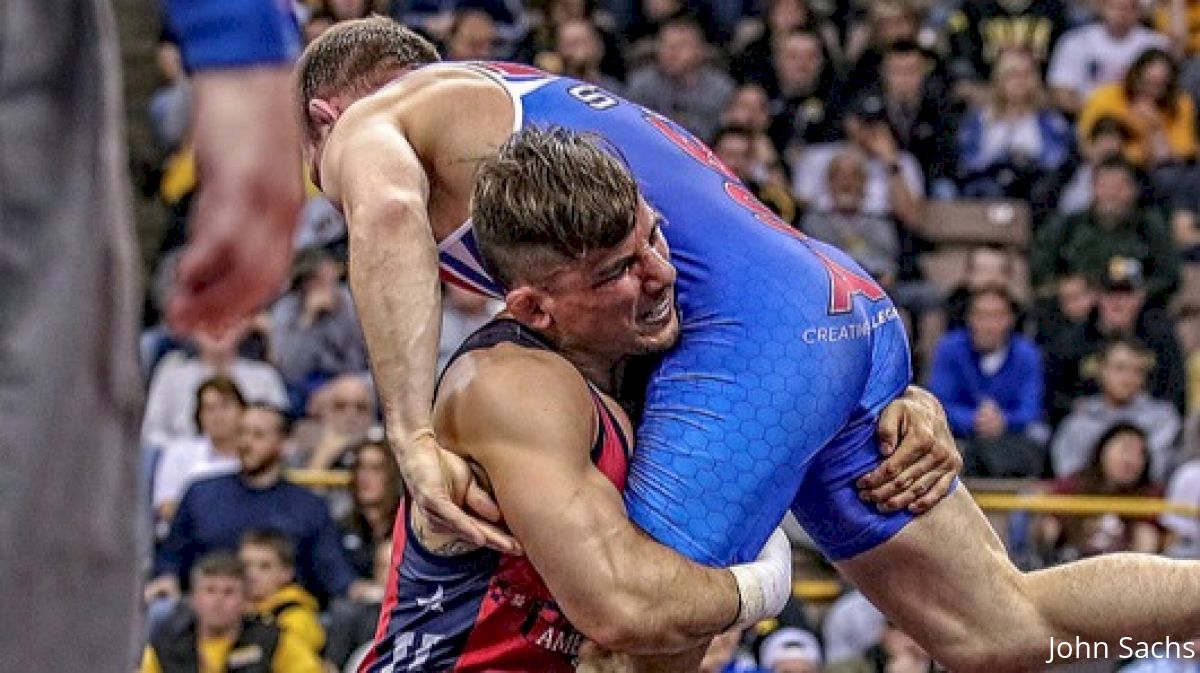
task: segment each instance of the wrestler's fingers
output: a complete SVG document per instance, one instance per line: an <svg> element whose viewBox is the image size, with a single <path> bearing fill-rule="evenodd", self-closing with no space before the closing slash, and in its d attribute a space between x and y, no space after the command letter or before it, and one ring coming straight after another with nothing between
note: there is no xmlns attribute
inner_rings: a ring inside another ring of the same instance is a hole
<svg viewBox="0 0 1200 673"><path fill-rule="evenodd" d="M881 504L887 503L891 505L889 501L910 491L919 478L937 469L942 459L932 454L926 453L918 456L914 462L900 470L895 477L875 488L862 491L866 500Z"/></svg>
<svg viewBox="0 0 1200 673"><path fill-rule="evenodd" d="M493 523L501 522L502 515L497 504L489 493L473 480L468 484L465 496L465 502L466 508L483 519Z"/></svg>
<svg viewBox="0 0 1200 673"><path fill-rule="evenodd" d="M515 538L495 525L472 517L449 500L429 499L422 508L427 518L437 531L453 534L479 547L487 547L503 553L519 555L523 553L520 545Z"/></svg>
<svg viewBox="0 0 1200 673"><path fill-rule="evenodd" d="M888 511L897 511L906 508L925 495L948 470L944 460L927 456L910 471L896 481L906 482L904 487L888 497L875 501L883 503L881 509Z"/></svg>
<svg viewBox="0 0 1200 673"><path fill-rule="evenodd" d="M901 398L895 400L886 407L881 415L878 423L877 432L881 452L886 456L890 455L895 448L903 432L907 414L905 407L908 403Z"/></svg>
<svg viewBox="0 0 1200 673"><path fill-rule="evenodd" d="M867 474L859 478L857 484L860 489L869 490L877 489L902 474L906 469L931 452L933 441L932 433L918 429L920 425L899 419L895 424L903 427L899 443L881 464ZM897 408L895 413L903 415ZM882 419L879 427L883 430Z"/></svg>
<svg viewBox="0 0 1200 673"><path fill-rule="evenodd" d="M935 505L948 495L956 482L957 469L941 476L930 489L907 508L910 513L919 514L929 511Z"/></svg>

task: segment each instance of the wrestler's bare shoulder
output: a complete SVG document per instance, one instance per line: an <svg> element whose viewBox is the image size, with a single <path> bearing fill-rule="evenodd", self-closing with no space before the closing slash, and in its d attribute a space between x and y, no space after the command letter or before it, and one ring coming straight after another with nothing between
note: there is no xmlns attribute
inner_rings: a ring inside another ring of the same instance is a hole
<svg viewBox="0 0 1200 673"><path fill-rule="evenodd" d="M421 68L408 73L354 104L351 108L366 114L381 113L393 115L400 122L417 122L429 116L440 117L447 112L456 115L501 108L510 104L508 95L500 84L468 66L439 65L435 67Z"/></svg>

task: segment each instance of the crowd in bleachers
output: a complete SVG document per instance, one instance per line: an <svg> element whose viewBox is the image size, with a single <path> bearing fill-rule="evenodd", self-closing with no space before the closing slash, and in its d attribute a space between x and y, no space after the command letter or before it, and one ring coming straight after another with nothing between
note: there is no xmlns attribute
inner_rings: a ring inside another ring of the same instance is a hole
<svg viewBox="0 0 1200 673"><path fill-rule="evenodd" d="M595 83L667 115L710 143L719 157L771 208L800 231L844 248L893 296L910 331L916 377L941 400L964 455L966 476L1009 478L1054 493L1158 496L1200 506L1200 171L1196 158L1200 91L1200 0L529 0L310 0L296 7L308 39L340 20L376 13L392 15L434 39L448 60L511 59ZM263 614L287 636L276 644L342 667L372 634L401 486L395 461L382 440L363 340L345 281L346 226L314 188L302 216L291 283L270 308L219 338L176 336L160 319L198 177L189 146L189 85L171 36L164 32L157 59L163 83L147 111L160 159L141 181L167 207L140 346L149 396L142 436L152 488L156 559L145 589L152 634L144 671L153 671L207 620L227 620L215 595L181 604L182 591L240 585L236 614ZM729 633L714 645L704 671L927 671L930 659L856 594L845 595L818 626L802 610L762 640L756 664L739 645L755 638ZM1030 569L1106 552L1134 550L1200 559L1200 526L1193 517L1106 517L1022 517L1005 532L1015 559ZM447 288L440 358L498 309L494 303ZM351 470L351 489L317 493L288 482L284 467Z"/></svg>

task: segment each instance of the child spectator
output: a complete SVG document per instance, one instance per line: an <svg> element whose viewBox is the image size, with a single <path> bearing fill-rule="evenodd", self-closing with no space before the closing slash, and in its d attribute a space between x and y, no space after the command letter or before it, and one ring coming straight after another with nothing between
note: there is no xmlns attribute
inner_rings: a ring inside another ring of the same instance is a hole
<svg viewBox="0 0 1200 673"><path fill-rule="evenodd" d="M319 655L325 643L325 631L319 620L319 605L315 597L295 582L295 548L288 537L278 532L264 529L256 529L247 532L243 537L238 553L239 558L245 569L250 612L262 619L277 626L281 632L291 634L315 655Z"/></svg>
<svg viewBox="0 0 1200 673"><path fill-rule="evenodd" d="M284 673L319 673L323 670L319 659L292 635L245 614L247 606L246 574L241 562L228 552L204 556L192 570L192 592L188 604L181 606L152 636L144 652L140 669L141 673L243 672Z"/></svg>

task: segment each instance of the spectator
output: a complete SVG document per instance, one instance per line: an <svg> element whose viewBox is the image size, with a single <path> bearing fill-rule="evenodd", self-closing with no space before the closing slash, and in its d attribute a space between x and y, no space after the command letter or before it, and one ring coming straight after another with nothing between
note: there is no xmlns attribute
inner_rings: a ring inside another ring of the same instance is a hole
<svg viewBox="0 0 1200 673"><path fill-rule="evenodd" d="M541 68L574 76L571 68L555 61L567 58L563 53L565 41L575 45L580 32L578 28L565 36L561 28L569 23L585 22L590 28L590 32L601 42L596 50L601 56L598 66L604 82L619 83L624 81L626 74L622 40L613 31L613 22L607 14L599 9L595 0L547 0L542 9L542 20L536 23L517 47L515 57L518 62L531 63Z"/></svg>
<svg viewBox="0 0 1200 673"><path fill-rule="evenodd" d="M887 123L879 118L864 121L859 117L845 120L851 146L858 148L867 158L867 179L863 209L867 213L893 218L905 228L919 227L924 191L924 179L921 167L911 154L900 149ZM796 195L818 211L832 211L832 195L827 182L828 168L834 156L847 149L848 143L828 143L804 148L793 168L793 190Z"/></svg>
<svg viewBox="0 0 1200 673"><path fill-rule="evenodd" d="M280 631L291 635L318 657L325 643L325 631L319 619L319 604L314 597L295 582L295 547L287 536L271 530L250 530L243 535L237 555L245 570L249 612L278 627Z"/></svg>
<svg viewBox="0 0 1200 673"><path fill-rule="evenodd" d="M1075 400L1082 396L1096 393L1095 377L1099 369L1097 359L1106 341L1118 337L1136 340L1148 346L1153 356L1147 390L1154 397L1174 403L1179 411L1184 408L1185 388L1181 350L1176 339L1173 321L1164 310L1145 306L1145 284L1136 261L1117 258L1107 264L1097 307L1085 321L1074 329L1066 330L1047 346L1048 417L1057 423L1071 408Z"/></svg>
<svg viewBox="0 0 1200 673"><path fill-rule="evenodd" d="M647 51L646 47L650 45L657 39L661 39L662 29L667 25L681 19L698 26L702 30L704 42L709 43L723 42L711 10L716 3L704 0L689 2L682 0L637 0L633 8L637 15L625 31L626 40L631 44L629 59L638 61L638 53Z"/></svg>
<svg viewBox="0 0 1200 673"><path fill-rule="evenodd" d="M780 85L777 75L780 60L779 49L784 39L796 33L811 35L816 41L815 48L823 62L829 62L838 42L835 28L815 13L809 0L768 0L762 19L752 22L753 35L741 49L736 49L730 67L731 74L738 83L755 83L763 86L773 98L779 97Z"/></svg>
<svg viewBox="0 0 1200 673"><path fill-rule="evenodd" d="M773 120L771 110L771 102L764 89L759 84L750 83L739 86L722 114L721 121L723 127L741 127L752 133L752 146L750 152L756 161L762 164L766 170L766 181L788 190L790 195L790 179L786 171L786 167L779 157L779 145L774 142L772 134L777 132L776 126L784 121L781 116Z"/></svg>
<svg viewBox="0 0 1200 673"><path fill-rule="evenodd" d="M295 439L295 449L289 461L296 466L318 470L348 467L347 457L350 446L365 439L376 422L376 398L366 375L346 374L333 379L315 392L310 404L310 418L298 424L293 435Z"/></svg>
<svg viewBox="0 0 1200 673"><path fill-rule="evenodd" d="M966 328L951 331L942 338L935 353L929 387L945 407L950 427L955 436L963 439L964 473L973 476L1012 477L1040 477L1045 471L1045 452L1043 446L1026 434L1042 415L1043 377L1041 354L1030 339L1014 331L1018 311L1015 303L1003 288L987 288L974 293L970 299Z"/></svg>
<svg viewBox="0 0 1200 673"><path fill-rule="evenodd" d="M1077 167L1061 190L1058 202L1058 213L1070 215L1088 209L1096 198L1093 186L1096 166L1108 159L1120 156L1122 148L1131 136L1129 130L1119 119L1109 116L1098 118L1086 138L1081 138L1080 152L1083 163Z"/></svg>
<svg viewBox="0 0 1200 673"><path fill-rule="evenodd" d="M170 523L184 493L191 483L212 476L236 472L239 467L237 448L240 417L246 403L235 382L224 376L216 376L203 382L197 390L196 422L201 434L195 438L177 440L167 445L158 464L153 483L152 502L159 523Z"/></svg>
<svg viewBox="0 0 1200 673"><path fill-rule="evenodd" d="M1134 60L1147 50L1153 48L1165 49L1168 45L1168 37L1140 25L1139 0L1099 0L1100 21L1068 31L1060 39L1053 52L1048 77L1054 104L1068 115L1075 116L1098 87L1121 80Z"/></svg>
<svg viewBox="0 0 1200 673"><path fill-rule="evenodd" d="M341 269L337 261L322 248L310 248L299 252L294 266L292 289L277 301L272 310L273 341L277 352L276 359L285 382L292 393L295 408L303 408L303 403L315 387L337 375L354 372L365 372L367 368L366 349L350 293L340 279Z"/></svg>
<svg viewBox="0 0 1200 673"><path fill-rule="evenodd" d="M799 213L799 205L788 188L780 167L779 158L769 140L762 134L742 126L723 126L718 130L711 143L714 153L755 195L784 221L795 226Z"/></svg>
<svg viewBox="0 0 1200 673"><path fill-rule="evenodd" d="M973 248L968 252L965 262L964 281L952 291L946 299L944 307L948 330L966 327L969 304L972 294L990 288L1010 288L1015 271L1011 253L1001 246L989 245L981 245Z"/></svg>
<svg viewBox="0 0 1200 673"><path fill-rule="evenodd" d="M401 499L403 485L395 457L386 441L369 439L360 442L351 449L351 491L354 508L338 524L343 553L360 578L369 579L374 576L374 565L379 545L391 536Z"/></svg>
<svg viewBox="0 0 1200 673"><path fill-rule="evenodd" d="M1046 64L1060 37L1068 27L1068 10L1065 0L1024 0L1016 2L1005 0L976 0L962 3L949 19L948 26L951 54L950 70L955 80L967 84L963 91L971 97L971 85L980 86L992 78L991 70L1000 54L1008 49L1023 49L1029 51L1041 66Z"/></svg>
<svg viewBox="0 0 1200 673"><path fill-rule="evenodd" d="M1085 467L1078 473L1059 480L1052 489L1054 494L1071 495L1088 494L1151 497L1161 497L1162 489L1151 481L1146 432L1134 424L1118 423L1104 430L1084 451ZM1035 526L1036 547L1042 550L1044 566L1106 553L1127 552L1157 553L1161 550L1162 532L1153 520L1106 514L1098 516L1061 518L1052 516L1041 518Z"/></svg>
<svg viewBox="0 0 1200 673"><path fill-rule="evenodd" d="M767 89L773 99L773 106L776 110L771 130L773 141L781 148L798 147L817 142L830 142L838 137L836 109L833 98L838 85L833 67L822 47L820 39L815 33L798 29L778 38L772 53L772 88Z"/></svg>
<svg viewBox="0 0 1200 673"><path fill-rule="evenodd" d="M1124 156L1137 166L1149 170L1160 166L1188 161L1196 156L1196 110L1193 100L1179 88L1177 64L1169 53L1161 49L1148 49L1131 64L1123 80L1098 87L1087 101L1080 115L1078 130L1081 138L1089 136L1095 121L1104 116L1116 117L1130 132L1130 138L1123 147Z"/></svg>
<svg viewBox="0 0 1200 673"><path fill-rule="evenodd" d="M764 639L759 650L759 662L761 667L772 673L817 673L821 670L822 660L821 646L813 634L802 629L791 627L785 627L775 631Z"/></svg>
<svg viewBox="0 0 1200 673"><path fill-rule="evenodd" d="M1126 338L1118 338L1109 342L1104 351L1100 367L1100 395L1081 399L1058 428L1051 447L1051 455L1054 474L1060 478L1074 475L1084 470L1098 445L1097 440L1116 423L1131 423L1142 429L1148 436L1150 474L1152 479L1160 483L1174 457L1172 449L1181 427L1180 415L1170 403L1155 399L1145 392L1146 375L1149 368L1149 355L1140 343Z"/></svg>
<svg viewBox="0 0 1200 673"><path fill-rule="evenodd" d="M261 671L273 673L318 673L323 670L319 659L291 634L282 631L277 627L246 616L247 604L246 573L237 558L228 553L214 553L201 558L192 572L192 594L186 606L181 606L152 636L144 652L140 668L141 673L182 673L192 671Z"/></svg>
<svg viewBox="0 0 1200 673"><path fill-rule="evenodd" d="M497 60L501 55L498 49L499 39L495 22L487 12L477 9L459 9L455 13L444 42L444 56L447 61L457 61Z"/></svg>
<svg viewBox="0 0 1200 673"><path fill-rule="evenodd" d="M879 645L870 649L862 658L849 659L826 668L824 673L933 673L936 669L933 661L915 641L896 626L889 622L885 628Z"/></svg>
<svg viewBox="0 0 1200 673"><path fill-rule="evenodd" d="M993 70L991 104L985 107L971 107L961 124L958 138L959 170L963 196L970 198L1015 198L1030 199L1047 179L1054 179L1071 158L1073 141L1071 127L1061 114L1046 106L1036 62L1027 51L1010 51L1000 54Z"/></svg>
<svg viewBox="0 0 1200 673"><path fill-rule="evenodd" d="M662 26L659 34L655 64L642 68L631 75L627 92L630 98L669 117L701 138L710 138L718 127L720 114L733 94L733 81L728 75L708 64L703 31L695 21L685 18L671 19Z"/></svg>
<svg viewBox="0 0 1200 673"><path fill-rule="evenodd" d="M235 551L246 531L257 528L269 528L285 533L296 546L296 574L300 584L319 596L340 596L365 590L340 550L336 529L324 501L313 493L283 479L282 458L287 421L280 411L269 407L252 405L242 414L239 442L240 473L216 477L193 484L184 495L168 536L157 552L153 579L144 591L148 601L162 597L169 600L179 595L180 584L200 556L213 551Z"/></svg>
<svg viewBox="0 0 1200 673"><path fill-rule="evenodd" d="M1061 342L1065 335L1078 333L1087 322L1098 303L1099 293L1088 276L1081 274L1067 274L1059 277L1055 282L1054 296L1040 300L1036 305L1033 319L1035 342L1042 348Z"/></svg>
<svg viewBox="0 0 1200 673"><path fill-rule="evenodd" d="M405 24L428 35L435 41L445 44L450 42L455 31L469 14L479 13L486 14L490 21L485 24L476 16L471 16L468 27L473 37L455 59L469 53L488 53L500 57L507 57L526 34L529 26L520 0L410 0L405 3L396 3L395 8ZM484 41L479 39L483 32L488 34L488 40Z"/></svg>
<svg viewBox="0 0 1200 673"><path fill-rule="evenodd" d="M602 35L594 24L587 18L572 18L558 24L555 33L555 50L560 60L559 71L564 75L600 86L618 95L623 94L624 86L621 82L606 74L602 69L607 48Z"/></svg>
<svg viewBox="0 0 1200 673"><path fill-rule="evenodd" d="M861 154L852 149L843 149L829 161L826 181L830 196L829 209L822 208L806 214L800 228L808 235L843 249L886 289L893 286L897 278L899 243L894 223L884 216L863 212L867 178L867 165Z"/></svg>
<svg viewBox="0 0 1200 673"><path fill-rule="evenodd" d="M847 40L846 60L850 67L845 89L849 95L855 96L860 92L875 86L882 78L882 62L885 54L895 43L908 42L926 45L922 39L921 30L924 18L921 8L925 3L909 0L875 0L867 4L865 23L855 26ZM929 77L936 81L938 89L949 92L950 84L944 61L935 53L927 52L926 59L929 66ZM843 101L842 107L850 101Z"/></svg>
<svg viewBox="0 0 1200 673"><path fill-rule="evenodd" d="M851 590L839 597L830 607L822 623L822 632L825 658L828 666L863 657L872 648L879 645L886 625L886 617L858 590Z"/></svg>
<svg viewBox="0 0 1200 673"><path fill-rule="evenodd" d="M1163 307L1179 283L1178 257L1169 230L1157 211L1138 207L1137 181L1133 167L1119 158L1110 158L1097 165L1093 179L1094 199L1090 210L1057 218L1046 224L1037 234L1030 262L1035 287L1046 285L1062 274L1102 274L1112 258L1136 259L1141 265L1149 303Z"/></svg>
<svg viewBox="0 0 1200 673"><path fill-rule="evenodd" d="M443 284L442 321L440 335L438 361L438 371L442 370L449 359L465 339L489 321L502 307L502 303L492 301L476 292L468 291L450 284Z"/></svg>
<svg viewBox="0 0 1200 673"><path fill-rule="evenodd" d="M925 54L915 42L899 41L892 44L883 55L880 81L863 92L848 113L864 124L882 123L886 124L899 149L912 154L922 168L930 193L943 196L954 195L953 179L956 162L955 134L947 92L941 89L937 81L929 77L930 64Z"/></svg>
<svg viewBox="0 0 1200 673"><path fill-rule="evenodd" d="M196 393L202 382L216 375L224 375L234 381L247 400L264 402L283 408L287 407L288 399L284 383L278 371L268 363L242 358L237 349L249 335L249 323L239 323L217 338L204 333L196 334L197 356L188 358L178 353L163 358L151 379L142 429L142 443L146 446L164 447L172 441L194 437L198 431L196 424Z"/></svg>

